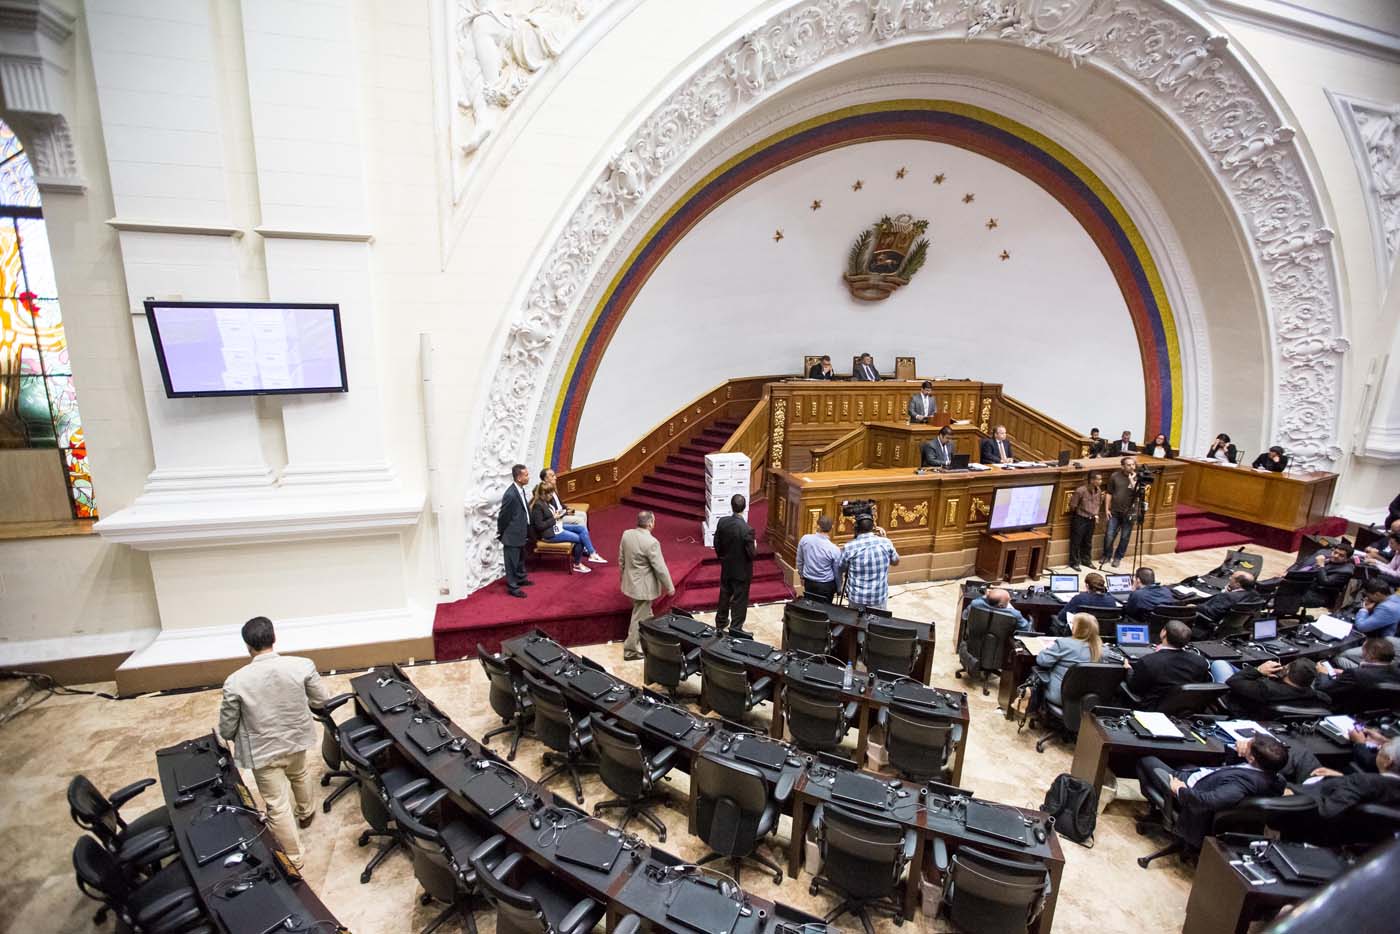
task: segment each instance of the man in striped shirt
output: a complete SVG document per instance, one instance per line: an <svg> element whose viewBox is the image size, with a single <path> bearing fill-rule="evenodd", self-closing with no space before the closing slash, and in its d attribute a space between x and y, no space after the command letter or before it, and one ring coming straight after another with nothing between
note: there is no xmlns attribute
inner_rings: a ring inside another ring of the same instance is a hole
<svg viewBox="0 0 1400 934"><path fill-rule="evenodd" d="M866 515L856 519L856 538L841 551L840 568L845 576L845 590L848 603L871 608L884 609L888 598L888 574L890 566L898 564L899 555L882 528L875 526L873 517Z"/></svg>
<svg viewBox="0 0 1400 934"><path fill-rule="evenodd" d="M817 530L802 537L798 544L796 555L796 570L803 583L804 595L815 600L831 603L838 586L841 556L841 549L831 542L829 535L833 524L829 517L822 515L817 521Z"/></svg>

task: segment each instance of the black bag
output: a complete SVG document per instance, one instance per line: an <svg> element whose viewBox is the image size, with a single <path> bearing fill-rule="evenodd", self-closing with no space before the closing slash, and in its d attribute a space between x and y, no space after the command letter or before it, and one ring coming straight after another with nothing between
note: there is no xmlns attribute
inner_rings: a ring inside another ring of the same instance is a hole
<svg viewBox="0 0 1400 934"><path fill-rule="evenodd" d="M1098 796L1090 783L1063 772L1055 779L1045 797L1041 810L1050 815L1054 820L1054 828L1061 836L1088 847L1092 847L1098 809Z"/></svg>

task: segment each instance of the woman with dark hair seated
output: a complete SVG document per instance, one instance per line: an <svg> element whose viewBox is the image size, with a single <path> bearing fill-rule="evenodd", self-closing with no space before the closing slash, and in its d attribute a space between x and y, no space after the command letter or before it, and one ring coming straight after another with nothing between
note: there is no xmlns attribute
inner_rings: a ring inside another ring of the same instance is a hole
<svg viewBox="0 0 1400 934"><path fill-rule="evenodd" d="M537 538L547 542L570 542L573 546L574 572L589 573L591 569L582 563L584 558L593 563L607 563L593 548L587 527L561 524L565 512L554 507L555 485L542 481L535 487L530 508L530 524Z"/></svg>
<svg viewBox="0 0 1400 934"><path fill-rule="evenodd" d="M1149 456L1166 459L1174 458L1174 452L1170 446L1166 435L1159 432L1145 448L1144 452Z"/></svg>
<svg viewBox="0 0 1400 934"><path fill-rule="evenodd" d="M1212 461L1232 464L1236 463L1238 454L1236 446L1232 443L1228 434L1219 433L1209 449L1206 458Z"/></svg>
<svg viewBox="0 0 1400 934"><path fill-rule="evenodd" d="M1107 593L1106 580L1102 573L1090 572L1084 576L1084 590L1072 597L1061 610L1057 617L1058 624L1055 628L1058 633L1069 633L1068 619L1076 613L1085 612L1092 613L1094 608L1117 608L1119 605L1115 599Z"/></svg>
<svg viewBox="0 0 1400 934"><path fill-rule="evenodd" d="M1273 472L1284 472L1287 468L1289 462L1282 447L1275 445L1259 455L1251 465L1255 469L1265 470Z"/></svg>

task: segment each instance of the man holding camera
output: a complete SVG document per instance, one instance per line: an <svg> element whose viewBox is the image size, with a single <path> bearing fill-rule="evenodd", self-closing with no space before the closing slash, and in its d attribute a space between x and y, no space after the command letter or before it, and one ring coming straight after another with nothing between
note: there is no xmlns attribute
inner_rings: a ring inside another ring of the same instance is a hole
<svg viewBox="0 0 1400 934"><path fill-rule="evenodd" d="M1109 516L1102 551L1102 561L1117 568L1125 555L1131 538L1138 483L1137 463L1135 457L1128 456L1121 458L1119 470L1110 475L1106 490L1109 501Z"/></svg>
<svg viewBox="0 0 1400 934"><path fill-rule="evenodd" d="M856 538L842 549L840 567L844 574L847 600L849 604L885 610L888 597L888 576L890 567L899 563L899 555L883 529L875 525L872 514L866 513L857 516L855 524Z"/></svg>

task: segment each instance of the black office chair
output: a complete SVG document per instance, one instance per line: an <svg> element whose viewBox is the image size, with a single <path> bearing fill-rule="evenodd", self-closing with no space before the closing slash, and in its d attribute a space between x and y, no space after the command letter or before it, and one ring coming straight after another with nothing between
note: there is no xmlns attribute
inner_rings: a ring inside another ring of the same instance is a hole
<svg viewBox="0 0 1400 934"><path fill-rule="evenodd" d="M984 696L990 694L986 676L994 673L1000 675L1009 653L1010 641L1016 630L1017 619L1008 613L976 606L970 608L963 630L963 640L958 649L960 667L954 674L960 678L967 674L980 679Z"/></svg>
<svg viewBox="0 0 1400 934"><path fill-rule="evenodd" d="M593 812L595 816L606 809L625 808L618 829L624 832L632 818L639 817L655 829L661 842L666 842L667 832L664 823L645 806L650 803L664 803L666 797L658 792L658 784L673 767L677 749L668 745L650 757L636 735L602 719L596 719L591 723L594 746L599 758L599 772L604 784L620 797L595 804Z"/></svg>
<svg viewBox="0 0 1400 934"><path fill-rule="evenodd" d="M374 838L382 841L361 874L360 883L368 883L379 864L406 844L387 805L391 798L401 798L410 810L432 791L431 781L402 766L383 767L380 761L384 753L393 747L395 741L376 732L355 740L343 730L339 737L343 759L360 779L357 783L361 813L369 827L358 836L357 845L365 848Z"/></svg>
<svg viewBox="0 0 1400 934"><path fill-rule="evenodd" d="M914 627L902 624L869 621L865 630L857 635L861 661L868 672L886 671L906 677L912 674L919 656L919 647L917 641L917 631Z"/></svg>
<svg viewBox="0 0 1400 934"><path fill-rule="evenodd" d="M1210 712L1214 709L1223 709L1222 705L1229 692L1228 685L1209 682L1181 685L1170 690L1155 707L1157 711L1170 716L1187 716Z"/></svg>
<svg viewBox="0 0 1400 934"><path fill-rule="evenodd" d="M1351 713L1368 712L1387 713L1400 712L1400 683L1391 682L1368 686L1355 690L1349 696L1343 695L1340 702L1333 705L1340 712Z"/></svg>
<svg viewBox="0 0 1400 934"><path fill-rule="evenodd" d="M951 778L951 765L956 747L963 737L961 725L945 718L936 717L916 706L895 701L880 712L880 722L885 731L885 749L889 764L902 778L921 783L930 780L945 782Z"/></svg>
<svg viewBox="0 0 1400 934"><path fill-rule="evenodd" d="M415 803L412 808L399 799L389 799L389 808L395 822L403 833L412 859L415 876L424 890L419 902L425 906L435 901L447 906L420 934L431 934L452 918L459 917L472 934L476 931L471 902L477 893L477 876L470 859L479 849L496 839L477 830L473 823L460 817L444 818L438 807L449 791L441 787ZM486 860L492 866L499 862L500 856Z"/></svg>
<svg viewBox="0 0 1400 934"><path fill-rule="evenodd" d="M782 689L783 709L787 730L796 745L805 750L827 752L838 749L854 722L859 710L857 701L842 703L829 688L821 685L806 686L795 680L789 680Z"/></svg>
<svg viewBox="0 0 1400 934"><path fill-rule="evenodd" d="M1117 627L1123 620L1123 612L1121 607L1093 607L1085 611L1094 617L1097 622L1101 640L1107 641L1116 641L1117 635Z"/></svg>
<svg viewBox="0 0 1400 934"><path fill-rule="evenodd" d="M661 685L669 697L676 699L680 684L699 671L701 648L687 650L678 638L672 634L658 631L644 625L639 630L644 656L644 670L643 683Z"/></svg>
<svg viewBox="0 0 1400 934"><path fill-rule="evenodd" d="M108 799L85 776L79 773L69 782L67 794L71 817L79 827L92 833L111 854L124 866L134 870L153 869L162 861L178 852L178 845L173 836L169 811L164 805L148 812L128 823L120 815L120 808L155 783L154 779L146 778L119 789Z"/></svg>
<svg viewBox="0 0 1400 934"><path fill-rule="evenodd" d="M350 733L352 739L359 739L374 733L379 727L367 717L353 717L340 724L333 717L333 713L353 698L354 693L344 693L331 698L319 708L314 706L310 708L312 715L322 726L321 754L327 770L320 778L321 787L329 787L333 779L344 779L322 802L323 813L329 813L335 801L345 793L358 785L359 777L355 772L343 767L344 761L339 738L342 731Z"/></svg>
<svg viewBox="0 0 1400 934"><path fill-rule="evenodd" d="M1122 666L1104 663L1083 663L1070 667L1061 683L1061 698L1058 704L1045 700L1042 709L1051 729L1039 739L1036 745L1037 752L1043 753L1045 747L1053 740L1060 738L1070 739L1078 736L1083 712L1112 700L1128 672Z"/></svg>
<svg viewBox="0 0 1400 934"><path fill-rule="evenodd" d="M1146 621L1149 625L1149 632L1154 644L1161 640L1161 632L1166 623L1173 620L1183 621L1190 625L1196 616L1196 607L1192 604L1184 604L1171 603L1160 605L1149 611Z"/></svg>
<svg viewBox="0 0 1400 934"><path fill-rule="evenodd" d="M1047 866L1038 860L1024 860L990 853L965 845L950 855L943 837L934 837L934 860L943 880L941 903L957 929L989 934L1018 934L1033 929L1050 894L1052 885Z"/></svg>
<svg viewBox="0 0 1400 934"><path fill-rule="evenodd" d="M775 793L771 795L762 774L755 768L730 760L712 758L701 754L693 762L691 793L694 797L696 834L714 851L698 862L704 864L722 859L729 859L732 879L739 882L741 865L745 861L754 862L772 872L775 885L782 882L783 872L779 866L756 852L757 844L776 830L781 801Z"/></svg>
<svg viewBox="0 0 1400 934"><path fill-rule="evenodd" d="M900 875L914 854L917 838L914 829L907 830L897 823L846 809L830 802L816 806L811 823L812 831L819 843L822 860L821 873L809 884L809 892L814 895L823 888L834 890L843 900L824 919L827 924L848 913L859 919L866 934L874 934L869 911L876 909L893 911L897 924L902 923L902 905L897 897Z"/></svg>
<svg viewBox="0 0 1400 934"><path fill-rule="evenodd" d="M1198 844L1187 842L1178 831L1177 800L1165 782L1148 775L1144 766L1139 763L1138 772L1140 790L1150 806L1149 816L1135 821L1136 833L1145 835L1155 828L1165 830L1172 837L1167 845L1135 861L1140 867L1147 868L1152 861L1168 855L1181 854L1186 861L1193 862L1197 855ZM1247 797L1233 807L1214 812L1206 835L1214 835L1228 831L1262 831L1264 825L1257 815L1267 806L1264 802L1275 796ZM1154 814L1160 819L1152 820Z"/></svg>
<svg viewBox="0 0 1400 934"><path fill-rule="evenodd" d="M503 726L489 731L482 737L482 744L487 746L496 735L511 734L511 746L506 759L513 762L522 736L533 735L532 728L534 714L532 702L525 688L513 675L510 668L501 658L486 651L483 644L477 643L477 653L490 684L489 701L493 711L501 718Z"/></svg>
<svg viewBox="0 0 1400 934"><path fill-rule="evenodd" d="M581 770L593 770L597 766L585 758L593 743L590 714L576 712L558 689L535 678L527 672L524 676L534 710L534 726L537 737L554 752L544 753L543 765L555 767L539 779L539 785L546 785L558 775L567 774L571 781L578 803L584 801L580 774Z"/></svg>
<svg viewBox="0 0 1400 934"><path fill-rule="evenodd" d="M817 655L828 655L832 653L840 627L833 626L825 609L795 602L784 607L782 648Z"/></svg>
<svg viewBox="0 0 1400 934"><path fill-rule="evenodd" d="M702 676L700 706L703 711L713 710L726 719L742 721L746 713L758 704L772 700L774 686L772 676L764 675L750 683L744 666L727 660L711 650L706 649L701 652L701 668Z"/></svg>
<svg viewBox="0 0 1400 934"><path fill-rule="evenodd" d="M104 924L109 911L118 917L118 931L138 931L144 934L183 934L196 931L210 932L199 895L188 872L181 861L171 863L147 880L134 882L115 857L91 836L82 835L74 846L72 859L77 885L82 894L99 902L101 906L94 916L94 924Z"/></svg>
<svg viewBox="0 0 1400 934"><path fill-rule="evenodd" d="M587 934L605 914L605 906L587 897L580 898L568 890L551 874L532 871L533 867L518 851L502 856L494 868L486 861L503 853L506 842L504 837L498 837L499 843L471 859L478 889L496 909L496 931L500 934Z"/></svg>
<svg viewBox="0 0 1400 934"><path fill-rule="evenodd" d="M1261 597L1255 595L1250 598L1242 600L1223 616L1219 623L1212 627L1202 626L1206 631L1204 638L1222 639L1248 632L1252 634L1252 625L1264 612L1267 601ZM1197 627L1193 624L1193 639Z"/></svg>

